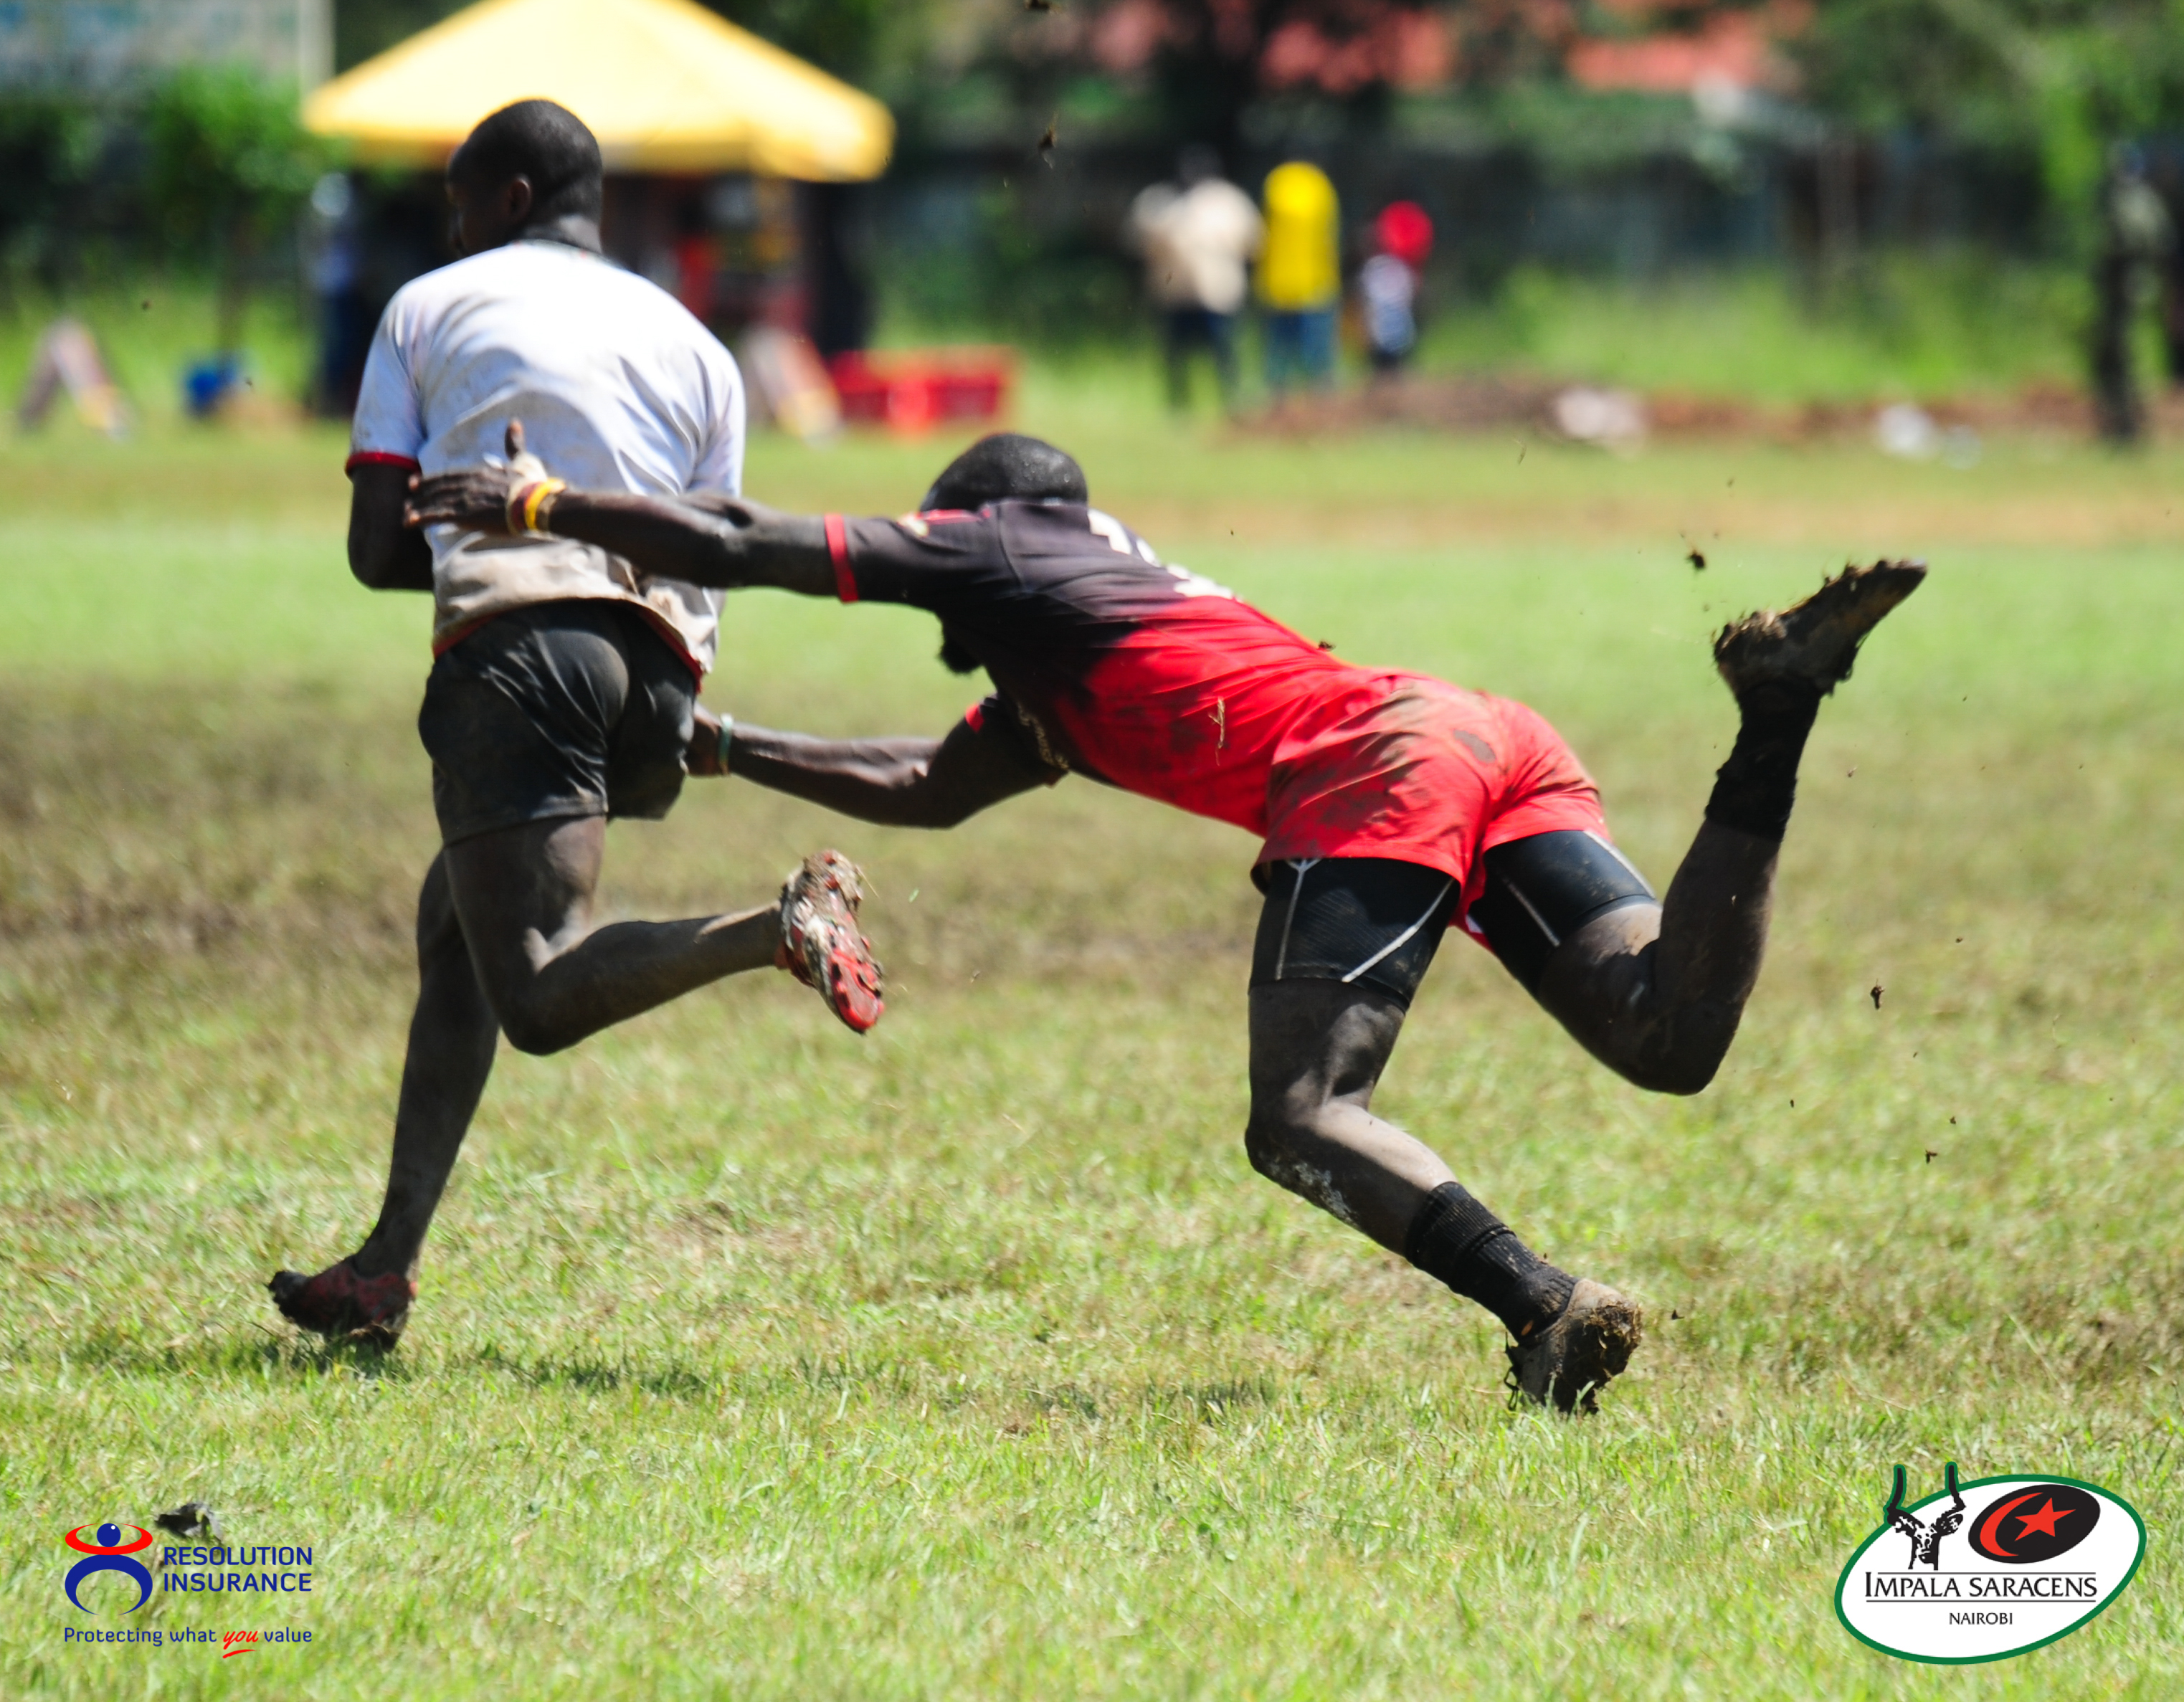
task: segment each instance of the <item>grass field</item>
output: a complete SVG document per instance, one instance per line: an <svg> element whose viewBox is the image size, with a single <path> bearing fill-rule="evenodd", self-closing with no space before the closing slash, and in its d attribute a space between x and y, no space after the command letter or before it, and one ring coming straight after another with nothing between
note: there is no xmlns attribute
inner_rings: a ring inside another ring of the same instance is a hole
<svg viewBox="0 0 2184 1702"><path fill-rule="evenodd" d="M1785 859L1774 955L1726 1070L1700 1099L1649 1099L1586 1060L1478 950L1448 944L1380 1097L1540 1249L1647 1300L1650 1344L1588 1423L1507 1413L1486 1317L1250 1173L1241 1149L1249 841L1076 781L939 837L864 828L738 785L695 785L671 823L613 830L609 903L621 914L687 914L766 895L800 852L831 840L869 865L892 1013L861 1043L778 976L727 983L550 1060L504 1054L432 1243L413 1329L394 1356L324 1350L281 1327L258 1285L350 1247L374 1212L411 984L406 929L434 833L412 718L425 665L421 605L354 589L343 567L338 438L153 433L119 448L65 431L0 452L0 1694L92 1697L2171 1697L2184 1683L2177 1390L2184 1369L2184 980L2181 459L1997 442L1969 473L1831 451L1684 447L1617 462L1513 439L1262 442L1178 436L1106 387L1040 375L1024 414L1081 450L1099 498L1182 559L1360 660L1429 669L1535 704L1587 757L1625 847L1665 880L1734 728L1702 640L1728 612L1800 593L1848 554L1925 553L1936 571L1824 712ZM1833 1582L1903 1461L1924 1493L1953 1458L1970 1475L2022 1471L2090 1478L2136 1502L2153 1537L2139 1582L2087 1630L2017 1660L1969 1672L1901 1665L1853 1643L1831 1612ZM219 1508L231 1543L312 1545L315 1591L287 1610L145 1610L155 1627L310 1628L302 1649L64 1646L63 1531L192 1499ZM967 699L921 615L739 598L709 701L813 730L939 729ZM776 501L895 511L950 448L852 442L825 455L760 442L749 484Z"/></svg>

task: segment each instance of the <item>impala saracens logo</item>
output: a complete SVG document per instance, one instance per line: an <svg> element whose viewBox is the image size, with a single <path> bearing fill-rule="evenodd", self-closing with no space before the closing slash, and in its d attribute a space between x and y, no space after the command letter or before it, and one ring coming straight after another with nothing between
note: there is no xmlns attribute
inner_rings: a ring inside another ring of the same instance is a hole
<svg viewBox="0 0 2184 1702"><path fill-rule="evenodd" d="M1961 1483L1951 1461L1942 1493L1907 1503L1905 1468L1897 1466L1881 1526L1865 1539L1844 1569L1836 1592L1836 1610L1847 1628L1864 1643L1900 1658L1936 1664L1969 1664L2006 1658L2059 1639L2093 1619L2131 1582L2144 1554L2145 1532L2137 1510L2111 1493L2075 1480L2006 1476Z"/></svg>
<svg viewBox="0 0 2184 1702"><path fill-rule="evenodd" d="M70 1602L83 1612L93 1612L78 1598L79 1585L101 1572L118 1572L136 1583L140 1593L136 1600L122 1611L133 1612L142 1606L153 1593L153 1579L147 1567L131 1556L150 1547L155 1540L151 1533L135 1525L124 1527L110 1522L98 1527L95 1543L82 1539L83 1526L68 1532L63 1538L67 1546L88 1557L74 1563L64 1577L64 1588ZM125 1528L136 1532L136 1540L124 1543L121 1536Z"/></svg>
<svg viewBox="0 0 2184 1702"><path fill-rule="evenodd" d="M2101 1516L2100 1500L2093 1493L2072 1484L2050 1483L2008 1495L1992 1505L1967 1536L1975 1551L1989 1559L2018 1566L2059 1558L2092 1535Z"/></svg>

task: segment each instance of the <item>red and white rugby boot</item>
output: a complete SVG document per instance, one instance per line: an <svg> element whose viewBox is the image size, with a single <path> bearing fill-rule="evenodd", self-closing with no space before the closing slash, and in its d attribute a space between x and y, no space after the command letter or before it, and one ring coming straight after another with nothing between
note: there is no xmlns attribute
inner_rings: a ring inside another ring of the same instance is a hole
<svg viewBox="0 0 2184 1702"><path fill-rule="evenodd" d="M346 1258L311 1277L287 1269L277 1272L266 1285L279 1311L293 1323L335 1340L349 1340L389 1351L398 1343L417 1292L416 1284L398 1271L368 1278L359 1276Z"/></svg>
<svg viewBox="0 0 2184 1702"><path fill-rule="evenodd" d="M783 942L776 964L820 993L840 1020L855 1032L866 1032L878 1022L884 1009L883 971L857 926L856 914L861 898L861 870L838 852L829 849L809 857L785 884L779 904Z"/></svg>

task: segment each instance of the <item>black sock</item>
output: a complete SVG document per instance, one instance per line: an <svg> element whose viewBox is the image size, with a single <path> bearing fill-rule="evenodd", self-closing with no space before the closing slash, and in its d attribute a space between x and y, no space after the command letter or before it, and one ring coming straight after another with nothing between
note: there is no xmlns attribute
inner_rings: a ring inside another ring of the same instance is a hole
<svg viewBox="0 0 2184 1702"><path fill-rule="evenodd" d="M1802 681L1784 681L1754 686L1738 700L1742 721L1730 757L1721 768L1704 815L1708 820L1779 843L1784 837L1794 801L1797 770L1804 745L1816 718L1820 693Z"/></svg>
<svg viewBox="0 0 2184 1702"><path fill-rule="evenodd" d="M1506 1225L1459 1184L1452 1182L1437 1188L1421 1208L1406 1238L1405 1254L1415 1265L1494 1313L1519 1341L1561 1313L1574 1289L1576 1279L1535 1255Z"/></svg>

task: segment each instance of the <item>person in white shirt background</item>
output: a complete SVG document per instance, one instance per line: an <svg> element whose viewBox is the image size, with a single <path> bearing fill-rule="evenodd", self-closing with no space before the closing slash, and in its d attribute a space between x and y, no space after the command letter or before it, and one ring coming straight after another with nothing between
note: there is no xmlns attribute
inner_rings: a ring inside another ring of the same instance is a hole
<svg viewBox="0 0 2184 1702"><path fill-rule="evenodd" d="M1189 405L1190 358L1201 346L1212 354L1224 409L1233 413L1236 399L1235 326L1247 290L1247 266L1260 251L1265 231L1262 218L1249 195L1222 176L1219 156L1205 146L1186 147L1178 159L1178 184L1157 183L1142 191L1133 203L1128 234L1145 260L1148 291L1162 313L1169 403L1179 412Z"/></svg>
<svg viewBox="0 0 2184 1702"><path fill-rule="evenodd" d="M407 1321L423 1241L504 1035L521 1052L545 1054L724 976L764 967L788 968L860 1032L881 1014L881 974L855 925L859 871L831 850L808 859L773 904L686 921L591 922L609 817L664 817L688 771L720 772L716 752L694 741L697 686L715 658L722 593L642 574L603 549L543 536L560 480L658 497L739 491L745 426L742 381L729 353L671 297L601 255L602 159L596 139L572 113L536 99L504 108L479 123L448 167L459 260L407 285L387 306L368 358L352 436L349 565L365 587L433 593L433 662L419 718L443 843L423 882L417 928L421 986L402 1076L388 1179L379 1221L355 1252L312 1276L281 1271L268 1285L282 1314L309 1330L393 1346ZM511 537L405 525L417 476L499 459L526 476L510 502Z"/></svg>

